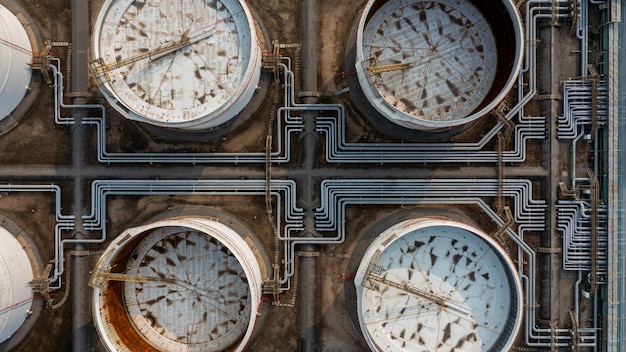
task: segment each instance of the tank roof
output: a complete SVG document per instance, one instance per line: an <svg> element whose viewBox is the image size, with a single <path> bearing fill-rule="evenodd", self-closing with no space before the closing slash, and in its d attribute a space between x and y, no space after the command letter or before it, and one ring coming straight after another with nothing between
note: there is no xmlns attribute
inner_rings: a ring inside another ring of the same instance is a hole
<svg viewBox="0 0 626 352"><path fill-rule="evenodd" d="M20 327L28 316L33 300L33 292L30 284L33 279L33 273L32 266L28 257L22 246L12 233L10 233L6 228L0 227L0 259L0 343L9 339Z"/></svg>
<svg viewBox="0 0 626 352"><path fill-rule="evenodd" d="M357 55L356 68L359 81L364 93L376 109L389 120L404 127L425 130L433 130L456 126L472 121L486 114L501 100L511 87L521 65L521 23L516 8L507 0L503 0L502 9L484 11L478 1L466 0L371 0L366 7L359 24L357 35ZM492 21L501 21L507 9L511 18L504 24L493 25Z"/></svg>
<svg viewBox="0 0 626 352"><path fill-rule="evenodd" d="M213 220L198 218L182 218L165 220L126 230L104 252L97 265L91 283L94 288L94 320L105 345L111 352L131 345L146 344L143 348L150 350L154 348L163 351L222 351L232 348L242 350L251 336L260 299L262 277L254 254L243 238L226 226ZM116 304L113 296L123 296L123 305ZM129 329L136 331L137 337L130 337L124 332Z"/></svg>
<svg viewBox="0 0 626 352"><path fill-rule="evenodd" d="M261 56L253 19L245 3L235 0L212 2L197 0L180 2L176 1L157 1L135 2L116 0L107 0L102 6L94 29L94 56L98 59L92 63L93 71L107 99L126 117L165 127L197 129L217 126L232 118L243 109L252 96L259 81Z"/></svg>
<svg viewBox="0 0 626 352"><path fill-rule="evenodd" d="M405 221L386 230L372 243L366 252L357 273L355 281L357 292L359 322L370 347L380 351L451 351L457 349L471 351L508 350L515 338L521 321L521 285L512 264L500 246L479 230L465 224L446 220L420 219Z"/></svg>
<svg viewBox="0 0 626 352"><path fill-rule="evenodd" d="M4 6L0 5L0 61L3 65L0 65L0 121L12 113L19 104L26 93L31 80L32 71L29 65L32 61L32 47L26 31L16 16Z"/></svg>

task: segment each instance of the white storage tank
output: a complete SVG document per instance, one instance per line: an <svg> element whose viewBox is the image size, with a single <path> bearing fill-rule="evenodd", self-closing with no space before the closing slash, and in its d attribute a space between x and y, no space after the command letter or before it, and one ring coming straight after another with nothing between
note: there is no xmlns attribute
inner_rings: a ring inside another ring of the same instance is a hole
<svg viewBox="0 0 626 352"><path fill-rule="evenodd" d="M254 20L245 2L237 0L208 1L204 0L177 1L171 0L147 0L139 1L117 0L105 0L101 8L94 27L92 73L110 104L127 118L163 127L191 131L207 130L228 122L243 110L255 93L260 78L262 54L257 37Z"/></svg>
<svg viewBox="0 0 626 352"><path fill-rule="evenodd" d="M0 266L0 345L8 340L15 334L32 312L33 300L33 291L31 285L34 277L32 264L30 259L21 243L16 239L15 235L5 228L0 227Z"/></svg>
<svg viewBox="0 0 626 352"><path fill-rule="evenodd" d="M242 351L251 339L258 317L258 312L261 301L261 286L264 278L260 265L259 248L254 248L251 241L231 228L213 219L194 217L182 217L162 220L126 230L111 243L100 258L92 275L90 284L93 288L93 314L96 328L105 347L111 351Z"/></svg>
<svg viewBox="0 0 626 352"><path fill-rule="evenodd" d="M489 236L478 228L456 221L440 218L426 217L404 221L392 226L379 235L367 249L360 263L355 279L358 321L363 335L372 351L507 351L513 346L522 322L522 287L515 267L505 251Z"/></svg>
<svg viewBox="0 0 626 352"><path fill-rule="evenodd" d="M379 113L391 122L406 128L427 131L450 129L476 120L492 111L504 98L513 86L520 71L523 59L523 36L521 17L512 0L481 1L477 0L370 0L365 7L358 24L356 43L356 70L359 84L365 96Z"/></svg>
<svg viewBox="0 0 626 352"><path fill-rule="evenodd" d="M17 17L5 7L0 4L0 118L0 122L9 116L17 107L23 99L29 88L31 80L32 72L30 65L33 57L31 43L26 31Z"/></svg>

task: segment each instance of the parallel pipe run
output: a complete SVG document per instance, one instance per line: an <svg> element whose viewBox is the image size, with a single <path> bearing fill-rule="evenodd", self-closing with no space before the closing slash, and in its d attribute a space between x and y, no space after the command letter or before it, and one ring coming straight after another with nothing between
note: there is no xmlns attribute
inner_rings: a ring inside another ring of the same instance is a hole
<svg viewBox="0 0 626 352"><path fill-rule="evenodd" d="M286 252L285 261L289 264L286 268L286 278L290 278L295 273L294 260L295 246L302 244L341 244L345 239L345 221L341 220L344 216L343 209L347 194L351 194L356 203L361 202L369 204L411 204L424 203L433 204L438 196L446 200L437 204L457 204L458 197L450 198L454 195L465 195L471 198L483 196L498 196L498 180L479 180L459 179L457 180L326 180L321 183L321 207L316 210L316 231L338 231L334 237L325 236L313 238L296 235L298 228L285 229L279 239L285 242ZM508 180L505 190L505 196L513 197L516 211L516 216L520 221L520 227L525 228L529 231L543 231L545 224L545 212L543 202L533 200L530 196L532 187L529 180ZM342 224L339 229L336 224ZM377 196L363 196L373 194Z"/></svg>
<svg viewBox="0 0 626 352"><path fill-rule="evenodd" d="M431 198L438 197L494 197L498 195L498 180L449 179L433 180L379 180L358 179L354 180L324 180L321 185L321 207L317 209L316 220L317 229L321 231L338 231L339 235L333 239L340 242L344 238L340 236L345 230L345 222L336 220L343 218L342 202L346 199L353 199L357 202L361 199L380 199L384 201L391 199L401 204L404 199L411 200L427 197ZM513 198L513 214L518 222L525 225L529 230L540 231L545 230L545 202L532 199L532 183L528 180L506 179L504 185L505 196ZM316 240L328 240L328 238L320 238Z"/></svg>
<svg viewBox="0 0 626 352"><path fill-rule="evenodd" d="M54 232L54 237L55 245L60 239L63 231L73 231L75 226L74 224L75 216L73 215L64 215L61 213L62 209L61 198L61 188L57 185L0 185L0 192L53 192L55 196L55 218L56 222ZM48 279L50 283L58 283L55 285L50 285L49 288L56 289L61 288L62 284L60 278L61 274L56 270L59 266L63 267L63 256L59 257L55 255L55 270L52 277Z"/></svg>
<svg viewBox="0 0 626 352"><path fill-rule="evenodd" d="M583 270L587 271L591 270L591 261L593 258L591 248L592 233L591 232L591 223L592 211L590 202L582 200L560 200L557 204L558 231L563 235L563 268L566 270ZM598 273L600 278L606 277L608 269L608 228L606 224L608 217L608 208L604 204L598 211L600 212L599 221L601 225L597 227L598 247L598 256L596 257L598 268Z"/></svg>
<svg viewBox="0 0 626 352"><path fill-rule="evenodd" d="M458 203L459 194L473 199L479 196L494 197L498 192L498 180L353 180L341 181L325 180L322 185L322 206L316 210L316 228L320 231L335 231L338 222L345 226L343 221L337 221L337 216L342 217L346 193L353 193L354 202L364 202L363 194L380 194L368 201L377 204L405 204L426 202ZM98 180L92 183L91 214L83 216L83 225L87 231L101 231L101 237L80 240L74 239L63 239L60 235L55 238L55 263L57 263L54 273L57 278L63 273L63 255L64 245L70 243L101 243L106 240L106 196L111 195L163 195L186 194L225 195L244 195L265 196L265 180ZM288 180L274 180L272 184L272 194L276 199L277 213L284 217L277 217L277 228L284 229L278 239L285 242L284 251L285 264L284 273L281 283L288 285L281 290L290 290L290 279L295 273L295 246L301 244L337 244L343 242L345 235L343 227L339 229L337 236L312 238L298 235L303 229L304 214L303 209L296 207L296 182ZM545 203L531 199L531 182L526 180L507 180L504 189L506 195L513 198L515 216L522 231L542 231L545 226Z"/></svg>
<svg viewBox="0 0 626 352"><path fill-rule="evenodd" d="M482 150L497 133L504 127L504 123L499 123L477 142L460 143L351 143L346 141L345 128L345 118L343 109L336 109L336 116L318 116L317 121L317 131L326 134L326 158L328 162L343 163L437 163L456 162L497 162L499 152ZM529 140L541 140L545 138L545 127L546 119L542 117L525 117L514 129L515 142L512 150L504 152L504 162L523 162L526 158L526 145Z"/></svg>
<svg viewBox="0 0 626 352"><path fill-rule="evenodd" d="M581 126L585 128L588 134L592 127L592 113L593 109L592 104L592 94L592 82L589 80L568 80L563 83L564 89L563 114L557 118L557 137L560 139L574 139ZM608 84L605 80L598 83L596 114L598 118L598 123L602 126L606 125L608 118Z"/></svg>
<svg viewBox="0 0 626 352"><path fill-rule="evenodd" d="M62 238L61 231L69 229L64 227L60 227L55 238L55 264L54 276L49 282L55 282L64 272L63 260L64 254L64 248L66 244L84 244L103 243L107 239L106 220L106 196L111 195L198 195L265 196L266 188L265 180L97 180L92 183L91 210L90 214L82 216L83 225L86 230L100 232L100 237L83 239ZM303 231L304 211L296 206L296 186L294 181L288 180L274 180L272 184L272 196L276 197L277 214L283 214L284 220L284 232ZM289 246L285 246L285 257L294 258ZM290 290L286 267L283 282L289 285L282 290ZM277 216L277 228L281 228L281 217Z"/></svg>
<svg viewBox="0 0 626 352"><path fill-rule="evenodd" d="M277 200L278 213L283 214L285 222L283 234L280 239L285 241L285 276L282 282L287 284L284 290L289 289L289 279L293 274L295 245L300 244L340 243L345 237L345 222L343 210L345 205L366 203L383 204L408 204L412 203L447 204L477 204L501 227L504 223L478 196L496 196L498 180L453 180L449 182L426 180L364 180L358 181L326 180L324 184L322 196L323 205L317 212L330 214L326 225L319 219L319 230L328 231L342 224L336 237L312 238L291 235L301 231L304 217L302 210L295 207L296 202L295 185L294 181L274 181L272 187ZM218 181L214 180L190 181L141 180L127 181L111 181L99 180L92 183L92 213L83 217L85 228L92 231L101 231L101 238L81 240L56 238L55 249L55 263L60 264L55 270L55 276L61 276L63 269L60 258L63 258L63 248L66 243L102 243L106 238L106 229L104 219L106 212L106 195L154 195L177 194L244 195L265 195L265 181L243 180ZM525 180L508 180L505 192L514 199L516 219L519 223L519 236L510 230L507 231L529 258L528 277L522 276L525 282L530 283L530 287L526 287L529 302L534 302L534 254L523 241L523 232L528 231L541 231L545 226L544 212L545 204L530 197L530 182ZM421 189L415 196L409 197L407 191L410 181ZM527 313L531 319L529 323L534 321L534 304L529 304ZM282 211L282 193L288 205ZM353 195L351 199L341 195L342 191ZM65 228L61 224L58 229L58 233L71 227ZM372 198L362 196L363 194L376 195ZM523 275L525 269L520 265L520 273ZM545 334L544 338L549 338L550 334ZM468 196L459 198L459 194ZM354 195L357 185L359 189ZM440 187L435 187L438 182Z"/></svg>
<svg viewBox="0 0 626 352"><path fill-rule="evenodd" d="M560 1L538 0L528 0L526 7L527 12L526 23L527 32L529 29L531 34L530 38L536 38L536 21L540 18L555 18L551 13L556 8L563 9L557 5L563 5L567 2ZM558 342L563 333L563 329L540 329L533 327L527 330L526 342L529 346L546 347L555 347L563 345ZM573 116L578 114L571 114L567 116L560 118L557 132L558 138L568 138L568 131L573 134L572 138L579 136L578 131L583 130L578 128L577 124L588 124L584 119L574 122ZM581 76L585 76L587 68L586 62L587 58L588 45L586 35L586 22L579 22L579 30L577 34L579 39L581 39ZM594 346L596 349L596 342L598 338L598 333L597 329L591 329L579 328L577 332L579 346ZM529 50L534 53L526 58L532 61L522 72L526 72L531 68L536 67L536 49L537 45L535 40L529 42ZM586 3L580 7L580 16L585 17L585 21L588 15ZM530 80L533 87L536 87L536 77L531 70ZM602 100L603 88L600 84L600 103ZM568 95L569 93L566 88L565 95L565 99L569 99ZM552 337L556 337L557 344L553 344ZM575 155L575 142L571 152ZM572 177L573 185L577 182L576 178ZM556 18L563 18L564 16L560 14ZM600 114L599 122L604 119ZM594 301L594 310L598 302ZM564 115L568 114L568 109L566 109ZM601 102L598 110L602 109ZM520 79L520 85L524 82ZM563 221L560 217L558 221ZM597 171L597 167L593 168Z"/></svg>
<svg viewBox="0 0 626 352"><path fill-rule="evenodd" d="M89 125L95 125L97 130L97 149L98 161L102 163L220 163L244 164L249 163L266 163L266 152L238 153L113 153L107 151L106 132L106 109L104 105L94 104L69 105L63 103L63 75L58 68L60 60L55 58L50 58L57 64L49 66L53 73L54 81L55 123L63 125L70 125L75 124L74 118L61 116L60 108L68 108L72 109L79 108L100 110L100 117L86 117L82 119L82 124ZM293 96L293 81L285 83L284 106L277 110L277 150L271 153L273 163L288 163L291 159L291 134L302 132L303 120L301 116L292 116L290 112L299 110L294 107L293 99L288 98ZM293 80L293 76L285 73L290 70L290 60L287 60L289 66L283 64L285 79L289 78Z"/></svg>

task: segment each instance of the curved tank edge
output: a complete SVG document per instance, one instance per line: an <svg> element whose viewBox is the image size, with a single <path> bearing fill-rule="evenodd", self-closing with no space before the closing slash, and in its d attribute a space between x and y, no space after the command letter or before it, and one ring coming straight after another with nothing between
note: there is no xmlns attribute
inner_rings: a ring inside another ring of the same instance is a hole
<svg viewBox="0 0 626 352"><path fill-rule="evenodd" d="M427 132L438 132L449 128L453 128L472 123L490 113L503 101L513 87L521 71L524 57L524 35L521 14L511 0L500 0L508 10L516 38L516 49L512 69L507 81L496 96L483 108L463 118L452 121L441 122L417 118L397 110L374 90L371 87L363 67L358 63L363 61L363 35L365 26L373 14L372 10L376 11L386 0L369 0L364 8L358 21L356 32L356 48L355 67L358 82L364 95L373 107L385 118L396 125L409 129Z"/></svg>
<svg viewBox="0 0 626 352"><path fill-rule="evenodd" d="M254 263L252 258L256 258L249 246L241 236L225 225L211 219L192 216L159 220L143 225L127 229L120 234L107 248L101 255L89 281L89 285L93 288L92 295L92 313L97 332L104 346L111 351L119 351L120 346L113 341L117 336L108 336L106 325L100 312L101 302L101 294L107 289L108 285L98 285L95 278L96 270L103 268L110 270L109 266L118 254L124 249L125 245L132 243L145 232L156 228L174 226L185 227L204 232L214 225L225 232L210 231L212 237L215 233L215 238L224 243L242 265L251 289L251 317L245 334L236 346L232 346L230 350L242 352L253 335L258 318L259 308L261 302L262 284L263 277L259 265Z"/></svg>
<svg viewBox="0 0 626 352"><path fill-rule="evenodd" d="M376 342L372 338L366 331L367 329L362 324L363 318L361 306L361 294L363 289L361 284L368 267L362 263L369 263L373 258L377 254L397 240L409 233L423 228L435 226L451 226L464 229L478 236L492 247L498 249L495 252L501 261L506 267L506 273L514 273L509 277L513 279L509 286L516 292L515 316L512 316L508 319L515 321L511 329L512 333L506 342L502 347L502 350L508 350L513 346L519 333L523 318L523 297L524 293L520 277L513 262L498 242L482 230L476 226L459 220L454 220L441 216L425 216L419 218L404 220L390 226L381 232L369 245L362 256L356 273L354 279L355 292L357 296L356 300L357 316L358 324L362 335L370 348L374 348L374 351L378 351ZM400 228L403 230L393 231Z"/></svg>
<svg viewBox="0 0 626 352"><path fill-rule="evenodd" d="M255 21L251 11L245 1L238 1L242 7L250 29L250 59L246 68L240 85L235 93L220 107L209 114L190 121L168 122L159 121L145 117L122 103L114 89L107 83L103 84L100 90L107 101L113 108L125 118L131 120L149 124L157 127L174 129L183 131L198 132L213 129L234 119L247 105L256 93L260 80L261 70L262 52L256 30ZM99 9L95 22L93 33L93 38L99 38L101 34L102 24L107 14L106 9L119 0L105 0ZM93 39L92 55L97 56L100 51L100 41Z"/></svg>

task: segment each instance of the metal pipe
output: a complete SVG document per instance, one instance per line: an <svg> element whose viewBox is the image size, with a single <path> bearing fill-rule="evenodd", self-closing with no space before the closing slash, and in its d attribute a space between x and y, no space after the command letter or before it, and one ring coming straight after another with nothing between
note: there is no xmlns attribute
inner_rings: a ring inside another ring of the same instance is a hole
<svg viewBox="0 0 626 352"><path fill-rule="evenodd" d="M60 113L60 108L79 109L100 109L100 117L91 116L83 118L82 124L96 126L97 132L97 147L98 161L102 163L210 163L265 163L266 156L265 152L237 153L111 153L106 150L106 108L100 104L64 104L63 91L63 75L55 65L48 65L53 72L54 83L55 123L65 125L75 124L74 118L63 118ZM282 114L288 110L284 107L277 111L277 130L278 150L271 153L273 163L285 163L291 160L291 145L290 138L292 133L302 131L302 118L289 116L285 117L285 127L282 126L283 122ZM54 58L50 59L58 65L61 60ZM285 91L291 89L293 92L293 87L286 85ZM283 144L285 149L285 156L281 155ZM285 97L289 96L289 93L285 92ZM283 142L283 135L286 138Z"/></svg>
<svg viewBox="0 0 626 352"><path fill-rule="evenodd" d="M571 189L575 189L576 187L576 158L577 142L584 136L584 132L581 128L579 133L572 143L571 154Z"/></svg>

